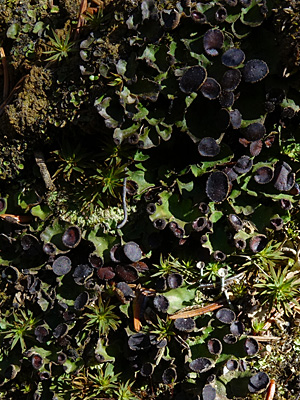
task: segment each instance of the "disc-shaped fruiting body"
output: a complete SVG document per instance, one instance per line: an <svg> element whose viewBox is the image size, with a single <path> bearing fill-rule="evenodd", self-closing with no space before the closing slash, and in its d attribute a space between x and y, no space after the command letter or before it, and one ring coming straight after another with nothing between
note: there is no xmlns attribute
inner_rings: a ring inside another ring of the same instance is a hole
<svg viewBox="0 0 300 400"><path fill-rule="evenodd" d="M127 243L126 243L123 248L124 253L127 258L132 262L136 262L140 260L142 257L142 252L138 244L132 241Z"/></svg>
<svg viewBox="0 0 300 400"><path fill-rule="evenodd" d="M86 264L80 264L78 265L77 265L72 276L73 276L75 283L79 285L83 285L87 280L89 278L93 275L94 269L90 265Z"/></svg>
<svg viewBox="0 0 300 400"><path fill-rule="evenodd" d="M3 279L6 279L6 281L12 284L16 283L18 280L20 275L19 271L16 267L12 266L8 266L3 270L1 275Z"/></svg>
<svg viewBox="0 0 300 400"><path fill-rule="evenodd" d="M56 254L57 252L57 247L53 244L49 242L50 243L46 243L43 245L43 249L44 253L50 256L52 256Z"/></svg>
<svg viewBox="0 0 300 400"><path fill-rule="evenodd" d="M162 218L158 218L153 221L153 225L156 229L161 230L165 229L165 228L167 224L166 220Z"/></svg>
<svg viewBox="0 0 300 400"><path fill-rule="evenodd" d="M206 183L206 193L210 200L217 203L220 203L224 201L228 195L229 191L229 181L228 177L224 172L220 171L215 171L217 172L212 172L209 176Z"/></svg>
<svg viewBox="0 0 300 400"><path fill-rule="evenodd" d="M225 7L219 7L215 13L215 17L216 21L220 23L224 21L227 17L228 16L227 11Z"/></svg>
<svg viewBox="0 0 300 400"><path fill-rule="evenodd" d="M114 278L115 277L115 273L112 267L110 266L105 266L107 267L102 267L98 268L97 273L97 275L101 280L108 281Z"/></svg>
<svg viewBox="0 0 300 400"><path fill-rule="evenodd" d="M156 295L153 301L153 303L156 309L161 312L166 313L169 306L169 301L165 296L161 295Z"/></svg>
<svg viewBox="0 0 300 400"><path fill-rule="evenodd" d="M264 235L257 235L253 237L252 237L249 243L249 246L251 250L255 253L257 253L263 250L266 246L268 242L268 240L266 236Z"/></svg>
<svg viewBox="0 0 300 400"><path fill-rule="evenodd" d="M162 375L162 382L167 385L169 385L176 381L177 377L177 373L175 368L171 367L170 367L165 370L164 371Z"/></svg>
<svg viewBox="0 0 300 400"><path fill-rule="evenodd" d="M118 297L122 296L122 299L121 299L123 303L126 302L130 301L135 298L135 295L133 291L129 285L125 282L118 282L116 286Z"/></svg>
<svg viewBox="0 0 300 400"><path fill-rule="evenodd" d="M191 13L191 17L194 22L199 24L203 24L207 22L207 17L202 13L196 10L192 10Z"/></svg>
<svg viewBox="0 0 300 400"><path fill-rule="evenodd" d="M146 208L146 212L150 215L154 214L156 211L156 207L155 203L150 203L148 204L147 204Z"/></svg>
<svg viewBox="0 0 300 400"><path fill-rule="evenodd" d="M81 238L81 232L78 226L71 226L65 231L62 237L62 241L65 246L69 248L73 248L77 247L80 242Z"/></svg>
<svg viewBox="0 0 300 400"><path fill-rule="evenodd" d="M215 338L211 338L207 343L208 351L212 354L217 355L221 354L222 350L222 344L219 339Z"/></svg>
<svg viewBox="0 0 300 400"><path fill-rule="evenodd" d="M217 250L212 253L212 255L213 259L218 262L222 262L226 260L226 258L227 258L225 253L219 250Z"/></svg>
<svg viewBox="0 0 300 400"><path fill-rule="evenodd" d="M202 399L205 400L215 400L216 398L217 393L215 388L211 385L210 384L206 384L203 388L202 393Z"/></svg>
<svg viewBox="0 0 300 400"><path fill-rule="evenodd" d="M38 354L33 354L31 360L33 368L38 370L39 369L43 366L44 362L42 356L41 356Z"/></svg>
<svg viewBox="0 0 300 400"><path fill-rule="evenodd" d="M67 324L63 323L57 325L55 329L53 331L53 335L56 339L64 337L67 334L68 330L69 329Z"/></svg>
<svg viewBox="0 0 300 400"><path fill-rule="evenodd" d="M177 273L172 273L168 275L167 280L168 285L170 289L175 289L179 287L183 284L183 277L181 274Z"/></svg>
<svg viewBox="0 0 300 400"><path fill-rule="evenodd" d="M143 364L140 370L140 374L144 377L149 377L153 374L154 368L153 364L149 363L151 362L147 362Z"/></svg>
<svg viewBox="0 0 300 400"><path fill-rule="evenodd" d="M234 93L231 91L222 90L220 95L219 98L219 102L221 106L221 107L226 108L232 107L234 103L235 100Z"/></svg>
<svg viewBox="0 0 300 400"><path fill-rule="evenodd" d="M216 313L216 318L221 322L225 324L231 324L234 320L235 322L236 317L235 313L230 309L224 307L224 308L219 309Z"/></svg>
<svg viewBox="0 0 300 400"><path fill-rule="evenodd" d="M196 325L194 320L191 318L177 318L174 323L175 328L183 332L190 332L194 331Z"/></svg>
<svg viewBox="0 0 300 400"><path fill-rule="evenodd" d="M132 335L131 335L128 340L128 345L130 349L136 351L149 349L151 345L149 336L143 333L137 333Z"/></svg>
<svg viewBox="0 0 300 400"><path fill-rule="evenodd" d="M35 339L41 343L45 343L49 334L49 332L47 328L41 325L36 327L34 333L36 337L37 338Z"/></svg>
<svg viewBox="0 0 300 400"><path fill-rule="evenodd" d="M232 48L228 50L222 55L222 64L228 67L237 67L244 62L245 58L245 53L240 49L236 48Z"/></svg>
<svg viewBox="0 0 300 400"><path fill-rule="evenodd" d="M69 257L65 256L60 256L53 262L52 267L54 273L59 276L65 275L71 271L71 261Z"/></svg>
<svg viewBox="0 0 300 400"><path fill-rule="evenodd" d="M48 380L52 377L51 376L50 372L46 371L41 371L39 374L39 378L42 382L44 380Z"/></svg>
<svg viewBox="0 0 300 400"><path fill-rule="evenodd" d="M92 267L97 268L99 268L103 266L104 262L103 258L99 256L96 254L93 253L89 255L88 259Z"/></svg>
<svg viewBox="0 0 300 400"><path fill-rule="evenodd" d="M202 139L201 140L198 145L198 150L200 155L206 157L214 157L218 155L220 151L220 147L219 145L214 138L210 137L206 137Z"/></svg>
<svg viewBox="0 0 300 400"><path fill-rule="evenodd" d="M238 174L243 174L248 173L251 169L253 165L253 161L252 160L249 156L245 155L243 155L243 156L239 158L233 168Z"/></svg>
<svg viewBox="0 0 300 400"><path fill-rule="evenodd" d="M83 310L86 305L88 304L89 298L89 294L86 292L81 292L76 298L74 302L74 309L77 310Z"/></svg>
<svg viewBox="0 0 300 400"><path fill-rule="evenodd" d="M258 156L261 152L263 145L263 144L262 140L259 140L251 142L249 147L250 153L253 156Z"/></svg>
<svg viewBox="0 0 300 400"><path fill-rule="evenodd" d="M296 174L292 173L292 168L285 162L281 162L283 163L277 163L275 167L274 178L274 186L277 190L282 191L289 191L294 186L295 182L295 175Z"/></svg>
<svg viewBox="0 0 300 400"><path fill-rule="evenodd" d="M236 231L241 231L239 230L243 229L243 222L240 217L235 214L230 214L228 217L228 219L231 225Z"/></svg>
<svg viewBox="0 0 300 400"><path fill-rule="evenodd" d="M168 30L172 30L176 28L179 25L181 14L175 10L164 10L162 13L162 22L164 29Z"/></svg>
<svg viewBox="0 0 300 400"><path fill-rule="evenodd" d="M219 51L222 47L224 40L224 36L222 32L218 29L209 29L204 35L203 41L204 49L207 54L211 56L217 56L219 53Z"/></svg>
<svg viewBox="0 0 300 400"><path fill-rule="evenodd" d="M137 272L136 268L131 265L118 265L115 269L116 274L118 277L118 278L127 283L132 283L136 281L139 277L138 270Z"/></svg>
<svg viewBox="0 0 300 400"><path fill-rule="evenodd" d="M209 205L205 202L200 202L198 207L201 213L206 214L208 214L210 211L210 209Z"/></svg>
<svg viewBox="0 0 300 400"><path fill-rule="evenodd" d="M264 372L259 372L250 378L248 386L249 392L254 393L258 393L262 392L267 389L268 386L270 382L270 379L268 375Z"/></svg>
<svg viewBox="0 0 300 400"><path fill-rule="evenodd" d="M207 226L208 221L206 217L200 217L193 221L192 223L192 227L195 231L200 232L204 230Z"/></svg>
<svg viewBox="0 0 300 400"><path fill-rule="evenodd" d="M241 71L240 73L239 69L229 69L231 70L227 70L223 75L221 82L222 89L225 91L231 91L235 90L238 86L241 80Z"/></svg>
<svg viewBox="0 0 300 400"><path fill-rule="evenodd" d="M233 129L239 129L241 127L242 117L242 116L239 110L237 109L230 111L230 122L232 126Z"/></svg>
<svg viewBox="0 0 300 400"><path fill-rule="evenodd" d="M251 356L256 355L259 349L259 345L256 339L252 338L247 338L245 341L244 346L245 352L246 350L247 355Z"/></svg>
<svg viewBox="0 0 300 400"><path fill-rule="evenodd" d="M124 261L125 261L125 256L123 250L123 248L120 243L116 243L118 244L113 245L110 250L110 257L112 261L118 263Z"/></svg>
<svg viewBox="0 0 300 400"><path fill-rule="evenodd" d="M226 364L227 369L230 371L234 371L238 369L239 365L238 361L234 359L229 359Z"/></svg>
<svg viewBox="0 0 300 400"><path fill-rule="evenodd" d="M293 207L292 202L288 199L280 199L280 205L283 210L289 210Z"/></svg>
<svg viewBox="0 0 300 400"><path fill-rule="evenodd" d="M208 358L204 357L200 357L190 362L189 366L192 371L200 373L203 373L209 370L214 367L214 364L212 360Z"/></svg>
<svg viewBox="0 0 300 400"><path fill-rule="evenodd" d="M247 244L246 241L242 238L238 238L234 239L234 246L239 250L245 250Z"/></svg>
<svg viewBox="0 0 300 400"><path fill-rule="evenodd" d="M268 75L269 69L267 65L264 61L256 59L252 59L254 60L249 60L245 65L243 69L243 77L245 82L250 83L255 83L260 81Z"/></svg>
<svg viewBox="0 0 300 400"><path fill-rule="evenodd" d="M221 86L220 85L214 78L208 77L201 87L200 92L201 90L202 95L210 100L213 100L218 98L220 94L221 90Z"/></svg>
<svg viewBox="0 0 300 400"><path fill-rule="evenodd" d="M230 331L233 335L238 336L242 335L244 332L244 324L240 321L233 321L230 326Z"/></svg>
<svg viewBox="0 0 300 400"><path fill-rule="evenodd" d="M270 221L270 223L272 227L275 231L278 231L282 229L284 225L284 222L282 218L278 217L279 218L272 218Z"/></svg>
<svg viewBox="0 0 300 400"><path fill-rule="evenodd" d="M21 239L21 245L23 250L26 251L31 250L34 248L38 249L39 243L38 239L34 236L30 234L25 234Z"/></svg>
<svg viewBox="0 0 300 400"><path fill-rule="evenodd" d="M273 169L267 166L265 166L258 168L255 172L254 176L254 180L259 184L265 184L269 183L273 179L274 173Z"/></svg>
<svg viewBox="0 0 300 400"><path fill-rule="evenodd" d="M170 229L174 236L180 239L182 239L185 233L183 228L179 227L178 223L174 221L170 221L168 225L169 229Z"/></svg>
<svg viewBox="0 0 300 400"><path fill-rule="evenodd" d="M0 212L4 211L6 207L7 203L6 204L6 199L2 198L0 198Z"/></svg>
<svg viewBox="0 0 300 400"><path fill-rule="evenodd" d="M236 343L238 339L237 336L236 336L232 334L227 334L223 336L223 339L224 343L228 344L231 345L229 344L234 344Z"/></svg>
<svg viewBox="0 0 300 400"><path fill-rule="evenodd" d="M242 130L242 132L245 138L249 141L256 141L260 139L262 139L266 132L265 126L262 124L258 122L256 122L249 124L247 127Z"/></svg>
<svg viewBox="0 0 300 400"><path fill-rule="evenodd" d="M63 365L67 360L67 355L65 353L61 352L57 354L57 362L59 365Z"/></svg>
<svg viewBox="0 0 300 400"><path fill-rule="evenodd" d="M184 73L180 80L179 85L181 91L187 94L189 94L198 90L204 82L206 80L207 74L206 70L203 67L199 66L194 66L189 68L184 72Z"/></svg>

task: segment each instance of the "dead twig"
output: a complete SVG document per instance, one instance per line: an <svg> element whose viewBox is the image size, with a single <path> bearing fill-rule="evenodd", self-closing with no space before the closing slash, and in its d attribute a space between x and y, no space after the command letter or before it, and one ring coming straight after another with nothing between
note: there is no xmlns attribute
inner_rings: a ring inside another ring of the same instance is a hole
<svg viewBox="0 0 300 400"><path fill-rule="evenodd" d="M32 217L28 215L23 215L5 214L0 214L0 218L2 218L7 221L10 222L24 224L29 223L32 219Z"/></svg>
<svg viewBox="0 0 300 400"><path fill-rule="evenodd" d="M8 68L7 61L4 49L3 47L0 47L0 55L2 63L3 69L4 84L3 89L3 101L5 101L8 96L9 92L9 81Z"/></svg>
<svg viewBox="0 0 300 400"><path fill-rule="evenodd" d="M35 160L39 168L46 187L48 191L49 190L51 191L55 190L55 186L53 182L45 162L44 156L42 152L40 151L35 151L34 154Z"/></svg>

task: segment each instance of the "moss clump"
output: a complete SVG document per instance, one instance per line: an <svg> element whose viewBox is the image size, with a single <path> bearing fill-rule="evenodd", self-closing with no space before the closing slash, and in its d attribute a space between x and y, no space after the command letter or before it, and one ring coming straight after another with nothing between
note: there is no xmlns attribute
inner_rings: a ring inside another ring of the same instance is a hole
<svg viewBox="0 0 300 400"><path fill-rule="evenodd" d="M282 59L288 71L290 72L295 70L295 68L300 66L300 3L296 0L286 0L281 2L280 1L280 6L277 11L276 17L275 17L280 37L281 50L282 54Z"/></svg>
<svg viewBox="0 0 300 400"><path fill-rule="evenodd" d="M37 66L33 66L28 75L25 79L22 90L18 93L16 98L13 103L6 106L5 110L1 118L1 125L0 130L2 134L8 134L12 137L19 135L27 136L27 139L31 142L35 142L43 132L45 128L47 119L47 112L49 105L49 100L47 96L47 92L50 88L52 82L50 72L42 67Z"/></svg>

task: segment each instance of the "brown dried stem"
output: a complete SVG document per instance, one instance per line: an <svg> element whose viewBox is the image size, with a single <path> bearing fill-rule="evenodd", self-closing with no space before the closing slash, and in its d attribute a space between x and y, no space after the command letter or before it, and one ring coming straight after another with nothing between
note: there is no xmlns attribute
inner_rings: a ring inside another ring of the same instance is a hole
<svg viewBox="0 0 300 400"><path fill-rule="evenodd" d="M4 82L3 91L3 101L5 101L8 95L9 91L9 81L8 68L7 61L4 49L3 47L0 47L0 55L2 63L3 69Z"/></svg>

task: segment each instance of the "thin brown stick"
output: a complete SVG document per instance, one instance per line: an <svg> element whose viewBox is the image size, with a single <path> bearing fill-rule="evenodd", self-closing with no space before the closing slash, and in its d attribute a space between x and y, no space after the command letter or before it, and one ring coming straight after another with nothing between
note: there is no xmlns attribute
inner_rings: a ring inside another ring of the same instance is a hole
<svg viewBox="0 0 300 400"><path fill-rule="evenodd" d="M6 99L9 93L9 81L8 68L7 61L4 49L3 47L0 47L0 55L2 63L3 69L4 84L3 91L3 102Z"/></svg>

